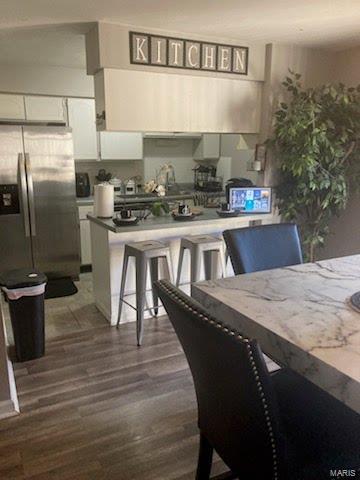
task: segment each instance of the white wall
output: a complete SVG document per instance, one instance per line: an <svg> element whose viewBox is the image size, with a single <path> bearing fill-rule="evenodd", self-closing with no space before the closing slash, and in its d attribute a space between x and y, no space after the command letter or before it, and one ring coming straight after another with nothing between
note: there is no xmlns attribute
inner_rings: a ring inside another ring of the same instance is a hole
<svg viewBox="0 0 360 480"><path fill-rule="evenodd" d="M156 173L164 163L171 163L175 169L176 183L193 183L194 173L192 170L196 165L196 163L193 159L193 149L194 147L192 139L144 139L144 180L148 181L156 178Z"/></svg>
<svg viewBox="0 0 360 480"><path fill-rule="evenodd" d="M247 167L249 161L253 160L255 155L255 146L258 139L258 135L245 135L246 143L242 135L224 134L221 138L221 154L222 156L231 158L231 173L228 178L236 177L247 178L251 180L255 184L261 184L262 179L257 172L248 171Z"/></svg>
<svg viewBox="0 0 360 480"><path fill-rule="evenodd" d="M175 169L176 181L179 183L193 183L194 177L193 169L198 163L193 160L194 140L190 139L145 139L144 144L144 175L145 181L156 178L156 173L164 163L171 163ZM251 172L247 171L247 161L254 158L256 138L254 134L253 144L246 144L238 134L225 134L221 136L221 152L219 160L212 160L208 162L217 165L217 175L223 177L224 182L233 177L242 177L249 178L256 184L259 180L257 172Z"/></svg>
<svg viewBox="0 0 360 480"><path fill-rule="evenodd" d="M109 160L107 161L103 160L99 162L95 161L75 161L75 168L76 172L84 172L88 173L91 186L91 195L92 193L92 187L99 182L94 178L97 176L100 169L105 169L107 173L111 173L113 176L125 181L132 177L139 177L143 178L143 162L140 160Z"/></svg>
<svg viewBox="0 0 360 480"><path fill-rule="evenodd" d="M342 51L336 53L334 57L333 67L332 72L332 80L335 82L342 82L349 86L357 86L360 82L360 46Z"/></svg>
<svg viewBox="0 0 360 480"><path fill-rule="evenodd" d="M271 136L273 124L274 114L278 109L279 104L286 96L282 83L288 74L290 69L302 75L302 81L305 86L315 86L329 81L331 75L333 60L333 53L325 50L305 48L293 45L279 44L269 44L266 48L265 71L265 80L263 88L260 132L259 141L263 142ZM264 185L274 185L278 182L276 176L277 170L276 159L268 156L266 171L264 175Z"/></svg>
<svg viewBox="0 0 360 480"><path fill-rule="evenodd" d="M350 200L345 211L342 212L338 218L333 219L330 225L330 234L327 239L325 247L319 253L321 258L328 258L360 253L360 221L359 217L360 207L360 195L356 191L352 191L350 196ZM331 78L332 82L342 82L348 86L357 86L360 82L360 45L359 47L345 50L337 53L334 57L333 68Z"/></svg>

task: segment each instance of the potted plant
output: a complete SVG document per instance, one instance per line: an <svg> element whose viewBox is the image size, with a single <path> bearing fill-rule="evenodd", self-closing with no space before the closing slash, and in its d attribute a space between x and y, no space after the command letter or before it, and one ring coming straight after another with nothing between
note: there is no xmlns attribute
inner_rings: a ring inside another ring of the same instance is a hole
<svg viewBox="0 0 360 480"><path fill-rule="evenodd" d="M359 178L360 136L360 85L356 88L348 88L344 84L332 85L325 85L315 88L304 89L301 84L301 75L290 71L283 84L288 96L288 100L280 104L280 108L275 114L274 136L268 141L273 147L278 163L280 176L277 191L279 211L284 220L297 222L301 231L305 256L310 261L314 261L317 248L323 245L326 236L329 232L329 220L345 208L348 200L351 183L356 184Z"/></svg>
<svg viewBox="0 0 360 480"><path fill-rule="evenodd" d="M151 212L153 216L161 216L168 215L170 212L170 208L168 202L161 200L162 201L157 201L153 203L151 208Z"/></svg>

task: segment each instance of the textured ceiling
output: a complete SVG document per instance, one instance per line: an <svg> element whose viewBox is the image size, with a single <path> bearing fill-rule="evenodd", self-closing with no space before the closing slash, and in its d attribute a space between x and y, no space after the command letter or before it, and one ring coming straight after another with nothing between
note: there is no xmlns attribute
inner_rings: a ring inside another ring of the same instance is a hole
<svg viewBox="0 0 360 480"><path fill-rule="evenodd" d="M340 49L346 47L360 44L360 0L183 0L0 0L0 29L40 25L102 21L191 33L230 38L253 42L283 42Z"/></svg>

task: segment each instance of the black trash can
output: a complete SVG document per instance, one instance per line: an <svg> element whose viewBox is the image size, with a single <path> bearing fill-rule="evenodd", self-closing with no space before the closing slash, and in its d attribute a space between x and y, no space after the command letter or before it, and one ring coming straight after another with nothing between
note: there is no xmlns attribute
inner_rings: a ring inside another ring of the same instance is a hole
<svg viewBox="0 0 360 480"><path fill-rule="evenodd" d="M19 362L35 359L43 356L45 352L44 302L44 295L47 278L43 273L34 269L20 269L6 272L0 275L0 284L7 298L9 306L10 314L14 337L16 356Z"/></svg>

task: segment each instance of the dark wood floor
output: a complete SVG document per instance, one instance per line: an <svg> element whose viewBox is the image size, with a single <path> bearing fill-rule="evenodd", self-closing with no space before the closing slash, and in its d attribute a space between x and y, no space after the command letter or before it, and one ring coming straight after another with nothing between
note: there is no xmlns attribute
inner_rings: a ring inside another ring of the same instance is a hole
<svg viewBox="0 0 360 480"><path fill-rule="evenodd" d="M150 480L193 479L197 455L196 403L191 377L178 341L166 317L147 321L144 344L140 349L135 346L135 324L127 324L117 330L105 324L66 334L48 341L46 357L14 366L21 410L21 415L0 421L0 479L65 480ZM215 463L214 474L225 470L219 461Z"/></svg>

